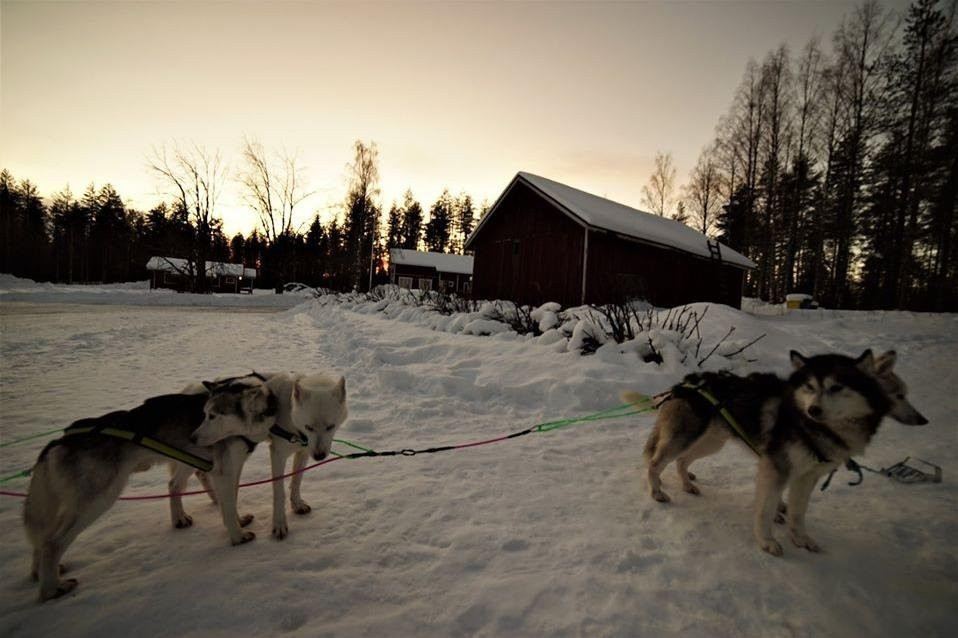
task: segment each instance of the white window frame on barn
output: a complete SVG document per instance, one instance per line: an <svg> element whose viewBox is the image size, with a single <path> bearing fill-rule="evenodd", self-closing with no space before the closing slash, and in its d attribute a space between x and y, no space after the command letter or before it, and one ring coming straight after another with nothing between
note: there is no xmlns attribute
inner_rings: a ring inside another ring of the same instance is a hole
<svg viewBox="0 0 958 638"><path fill-rule="evenodd" d="M418 278L418 289L425 291L432 291L432 278Z"/></svg>
<svg viewBox="0 0 958 638"><path fill-rule="evenodd" d="M407 276L398 276L398 284L400 288L407 289L411 289L413 285L413 277Z"/></svg>

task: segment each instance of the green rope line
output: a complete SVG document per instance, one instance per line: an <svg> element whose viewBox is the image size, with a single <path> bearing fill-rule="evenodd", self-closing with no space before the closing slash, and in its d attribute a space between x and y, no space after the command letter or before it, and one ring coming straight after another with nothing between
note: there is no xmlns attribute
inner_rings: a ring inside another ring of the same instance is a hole
<svg viewBox="0 0 958 638"><path fill-rule="evenodd" d="M30 468L2 478L0 478L0 485L14 479L26 477L29 477L32 471L32 468Z"/></svg>
<svg viewBox="0 0 958 638"><path fill-rule="evenodd" d="M24 437L10 441L0 443L0 448L16 445L20 443L57 433L62 432L65 428L58 428Z"/></svg>
<svg viewBox="0 0 958 638"><path fill-rule="evenodd" d="M610 409L605 410L581 417L556 420L540 424L534 427L535 431L540 432L546 432L563 428L582 423L621 418L650 411L655 408L650 403L651 397L644 397L641 402L635 403L623 404Z"/></svg>
<svg viewBox="0 0 958 638"><path fill-rule="evenodd" d="M624 404L615 407L579 417L556 420L535 425L529 430L535 432L549 432L578 424L625 417L650 411L655 408L650 397L644 397L640 402ZM0 479L0 484L19 478L28 477L32 471L32 467ZM348 440L336 438L334 442L366 452L373 452L375 451ZM60 432L64 429L58 429L22 438L2 445L6 446L41 437L56 432ZM334 456L341 457L346 455L331 451Z"/></svg>
<svg viewBox="0 0 958 638"><path fill-rule="evenodd" d="M364 447L357 444L344 439L339 439L337 438L333 441L362 451L369 452L374 451Z"/></svg>

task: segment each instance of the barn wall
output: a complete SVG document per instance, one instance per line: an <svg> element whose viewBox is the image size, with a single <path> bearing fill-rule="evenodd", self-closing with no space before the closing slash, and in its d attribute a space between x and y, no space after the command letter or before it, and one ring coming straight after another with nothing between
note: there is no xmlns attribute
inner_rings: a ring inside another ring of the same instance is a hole
<svg viewBox="0 0 958 638"><path fill-rule="evenodd" d="M700 301L722 303L739 309L741 302L742 270L725 264L675 251L624 239L605 231L590 231L586 302L599 304L630 298L643 298L658 306L669 307Z"/></svg>
<svg viewBox="0 0 958 638"><path fill-rule="evenodd" d="M540 304L550 300L567 305L581 304L582 254L584 239L584 229L521 182L517 184L500 203L493 217L488 220L471 246L474 251L473 296L479 299L505 299L531 304Z"/></svg>

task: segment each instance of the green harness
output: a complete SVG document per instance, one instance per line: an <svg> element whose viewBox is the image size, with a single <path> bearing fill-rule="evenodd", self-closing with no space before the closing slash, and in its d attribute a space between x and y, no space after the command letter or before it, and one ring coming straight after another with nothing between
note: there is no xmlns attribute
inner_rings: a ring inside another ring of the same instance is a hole
<svg viewBox="0 0 958 638"><path fill-rule="evenodd" d="M195 468L200 471L209 472L213 467L212 461L208 460L167 444L159 440L140 433L120 428L105 426L79 426L67 428L64 432L65 436L90 433L100 434L124 440Z"/></svg>
<svg viewBox="0 0 958 638"><path fill-rule="evenodd" d="M761 454L757 446L745 432L739 423L725 406L710 392L702 386L686 382L680 385L684 387L694 390L715 408L741 440L746 443L755 454L760 456Z"/></svg>

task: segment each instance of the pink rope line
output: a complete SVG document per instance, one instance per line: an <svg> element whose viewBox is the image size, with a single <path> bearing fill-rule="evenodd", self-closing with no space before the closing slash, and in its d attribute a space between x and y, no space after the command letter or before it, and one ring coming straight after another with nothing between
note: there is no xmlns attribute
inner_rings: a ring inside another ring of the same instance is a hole
<svg viewBox="0 0 958 638"><path fill-rule="evenodd" d="M244 488L271 483L291 477L333 462L342 460L347 457L337 456L279 476L239 484L237 488ZM208 493L208 490L193 490L188 492L159 494L136 496L121 496L117 500L132 501L164 499L168 498L199 495ZM480 441L451 446L451 449L462 449L480 446L503 441L512 438L510 434L498 437ZM27 493L0 490L0 495L22 498L26 497Z"/></svg>

